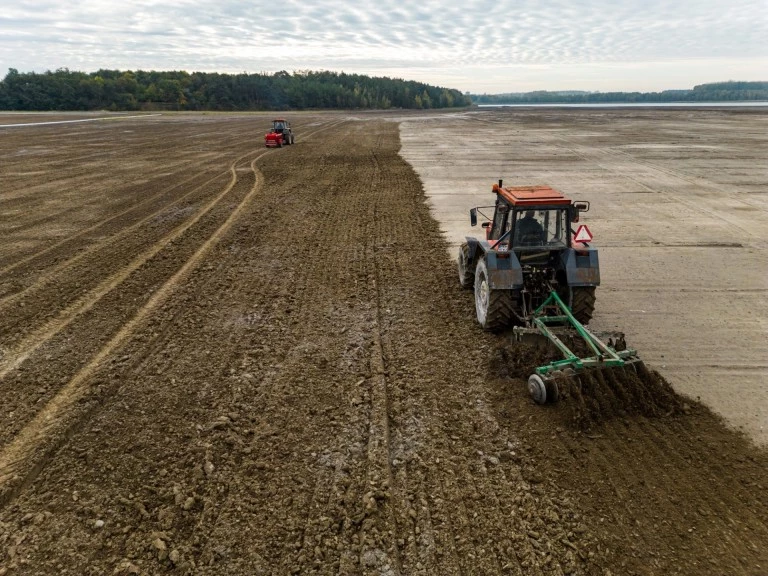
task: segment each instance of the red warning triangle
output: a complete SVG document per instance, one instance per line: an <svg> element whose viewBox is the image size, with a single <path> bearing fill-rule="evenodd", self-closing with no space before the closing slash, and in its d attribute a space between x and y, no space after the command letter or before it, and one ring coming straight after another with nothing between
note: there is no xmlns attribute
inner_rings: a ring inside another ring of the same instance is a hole
<svg viewBox="0 0 768 576"><path fill-rule="evenodd" d="M592 241L593 237L591 233L586 225L580 225L576 232L574 236L574 241L576 242L587 243Z"/></svg>

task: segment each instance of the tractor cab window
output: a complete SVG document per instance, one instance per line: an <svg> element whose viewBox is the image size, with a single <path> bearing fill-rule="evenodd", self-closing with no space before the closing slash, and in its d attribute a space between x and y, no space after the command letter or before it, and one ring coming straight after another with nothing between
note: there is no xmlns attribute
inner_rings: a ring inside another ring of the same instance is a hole
<svg viewBox="0 0 768 576"><path fill-rule="evenodd" d="M506 208L506 206L503 207L500 205L496 207L493 219L489 236L489 239L497 240L501 237L502 233L502 229L504 225L504 218L509 212Z"/></svg>
<svg viewBox="0 0 768 576"><path fill-rule="evenodd" d="M274 124L274 128L277 132L277 130L282 130L284 129L284 125L283 122L275 122Z"/></svg>
<svg viewBox="0 0 768 576"><path fill-rule="evenodd" d="M513 241L513 247L540 247L563 248L568 246L568 221L566 209L521 209L515 211Z"/></svg>

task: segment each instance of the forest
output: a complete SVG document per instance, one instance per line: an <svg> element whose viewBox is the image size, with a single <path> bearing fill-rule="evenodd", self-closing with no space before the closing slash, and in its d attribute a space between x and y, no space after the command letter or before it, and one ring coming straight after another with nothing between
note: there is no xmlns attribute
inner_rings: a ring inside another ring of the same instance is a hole
<svg viewBox="0 0 768 576"><path fill-rule="evenodd" d="M11 68L0 84L0 109L16 111L81 111L100 110L123 111L143 110L238 111L324 109L422 109L462 107L472 104L469 97L456 90L432 86L424 83L399 79L322 71L309 71L248 74L232 74L174 71L140 71L101 70L89 73L60 69L43 73L23 72Z"/></svg>
<svg viewBox="0 0 768 576"><path fill-rule="evenodd" d="M768 101L768 82L755 82L730 81L697 85L693 89L675 90L667 90L659 92L618 92L540 91L517 93L471 95L472 101L477 104L577 103L637 103L706 102L750 101Z"/></svg>

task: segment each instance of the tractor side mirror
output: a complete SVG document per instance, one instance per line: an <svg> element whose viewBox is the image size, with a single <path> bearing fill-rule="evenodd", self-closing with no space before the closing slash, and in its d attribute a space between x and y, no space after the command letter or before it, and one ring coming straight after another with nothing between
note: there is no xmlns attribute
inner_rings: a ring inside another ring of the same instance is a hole
<svg viewBox="0 0 768 576"><path fill-rule="evenodd" d="M580 213L581 211L588 212L590 205L588 201L582 201L578 202L573 202L571 222L579 222Z"/></svg>
<svg viewBox="0 0 768 576"><path fill-rule="evenodd" d="M476 226L477 224L477 210L476 208L472 208L471 210L470 208L470 220L471 226Z"/></svg>

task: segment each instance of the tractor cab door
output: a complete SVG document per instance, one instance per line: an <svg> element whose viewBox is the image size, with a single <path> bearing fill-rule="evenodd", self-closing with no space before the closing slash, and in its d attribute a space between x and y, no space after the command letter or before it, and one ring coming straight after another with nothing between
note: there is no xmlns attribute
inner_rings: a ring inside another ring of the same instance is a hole
<svg viewBox="0 0 768 576"><path fill-rule="evenodd" d="M493 220L487 234L488 240L498 240L506 230L506 220L509 213L509 207L507 204L499 202L496 207Z"/></svg>

